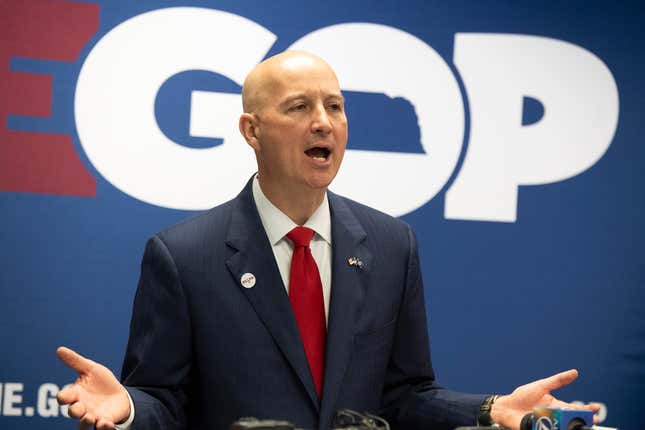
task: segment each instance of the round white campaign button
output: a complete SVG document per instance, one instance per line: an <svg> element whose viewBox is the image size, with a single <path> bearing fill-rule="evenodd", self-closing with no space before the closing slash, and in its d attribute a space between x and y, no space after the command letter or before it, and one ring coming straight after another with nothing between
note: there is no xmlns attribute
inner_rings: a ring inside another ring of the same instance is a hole
<svg viewBox="0 0 645 430"><path fill-rule="evenodd" d="M245 288L251 288L255 285L256 281L256 280L255 276L251 273L244 273L241 277L241 285Z"/></svg>

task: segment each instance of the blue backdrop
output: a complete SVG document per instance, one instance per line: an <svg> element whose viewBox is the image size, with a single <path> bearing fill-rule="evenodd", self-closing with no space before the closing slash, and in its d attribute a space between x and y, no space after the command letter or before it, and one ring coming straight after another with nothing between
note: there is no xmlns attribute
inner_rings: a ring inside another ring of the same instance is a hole
<svg viewBox="0 0 645 430"><path fill-rule="evenodd" d="M157 231L235 194L253 171L252 155L226 125L239 115L240 79L257 61L295 45L318 52L336 68L347 99L350 136L345 166L333 189L403 218L415 228L420 244L434 366L442 385L468 392L506 392L525 382L573 367L580 369L581 379L556 394L565 401L602 401L604 425L630 429L642 428L637 405L645 395L645 192L643 129L645 14L639 2L382 1L272 2L238 1L0 1L0 322L0 429L61 429L75 426L55 405L55 391L76 377L55 359L55 347L67 345L119 372L127 338L130 312L145 240ZM182 184L183 190L164 189L163 178ZM152 161L142 166L140 152Z"/></svg>

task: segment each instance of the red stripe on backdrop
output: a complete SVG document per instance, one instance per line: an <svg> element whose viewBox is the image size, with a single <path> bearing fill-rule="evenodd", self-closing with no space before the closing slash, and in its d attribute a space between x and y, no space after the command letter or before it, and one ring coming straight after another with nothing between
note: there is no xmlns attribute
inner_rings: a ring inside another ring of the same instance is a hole
<svg viewBox="0 0 645 430"><path fill-rule="evenodd" d="M0 0L0 190L9 191L88 196L96 196L96 182L81 162L75 150L70 135L7 130L6 115L22 115L38 117L47 117L51 115L52 81L51 76L31 73L10 72L9 67L10 57L24 57L60 61L74 61L90 37L99 29L99 6L93 4L46 0L32 0L28 2Z"/></svg>

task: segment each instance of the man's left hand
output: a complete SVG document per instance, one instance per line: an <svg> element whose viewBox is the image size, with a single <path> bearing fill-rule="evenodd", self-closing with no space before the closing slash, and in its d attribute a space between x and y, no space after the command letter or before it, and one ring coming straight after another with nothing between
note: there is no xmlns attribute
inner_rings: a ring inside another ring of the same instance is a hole
<svg viewBox="0 0 645 430"><path fill-rule="evenodd" d="M523 385L515 389L511 394L498 397L492 406L491 413L491 417L495 423L514 430L519 430L521 420L526 414L531 413L534 407L543 406L557 408L563 408L586 409L597 413L600 407L599 405L593 404L586 406L567 403L559 400L554 397L551 392L569 384L575 380L578 376L578 371L574 369L557 374ZM598 416L594 416L595 422Z"/></svg>

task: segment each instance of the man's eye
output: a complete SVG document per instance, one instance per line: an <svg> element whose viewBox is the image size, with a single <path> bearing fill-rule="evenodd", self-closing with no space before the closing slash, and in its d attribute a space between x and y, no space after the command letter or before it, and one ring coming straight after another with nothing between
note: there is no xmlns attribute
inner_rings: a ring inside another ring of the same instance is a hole
<svg viewBox="0 0 645 430"><path fill-rule="evenodd" d="M295 111L301 111L305 109L306 107L306 105L304 104L298 104L291 107L290 110Z"/></svg>
<svg viewBox="0 0 645 430"><path fill-rule="evenodd" d="M340 104L336 103L329 105L329 109L334 111L338 111L342 110L342 106Z"/></svg>

